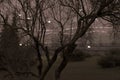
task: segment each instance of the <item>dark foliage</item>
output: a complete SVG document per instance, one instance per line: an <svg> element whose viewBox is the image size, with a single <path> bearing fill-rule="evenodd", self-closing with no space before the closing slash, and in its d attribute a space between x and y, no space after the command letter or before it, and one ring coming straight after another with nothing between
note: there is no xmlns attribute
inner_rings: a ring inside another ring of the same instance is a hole
<svg viewBox="0 0 120 80"><path fill-rule="evenodd" d="M103 56L99 59L98 64L99 65L103 68L108 68L120 66L120 50L111 50L110 53Z"/></svg>
<svg viewBox="0 0 120 80"><path fill-rule="evenodd" d="M71 53L68 57L69 61L82 61L91 56L90 54L86 53L81 50L75 50L72 55Z"/></svg>

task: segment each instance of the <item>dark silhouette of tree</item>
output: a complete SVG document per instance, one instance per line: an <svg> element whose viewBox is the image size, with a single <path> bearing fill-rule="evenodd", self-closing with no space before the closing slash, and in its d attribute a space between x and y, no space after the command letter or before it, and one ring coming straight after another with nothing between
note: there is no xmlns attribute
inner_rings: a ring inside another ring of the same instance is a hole
<svg viewBox="0 0 120 80"><path fill-rule="evenodd" d="M114 18L114 16L112 16L111 15L110 20L112 23L113 29L112 33L113 41L113 46L118 46L119 44L118 45L119 41L120 37L119 38L120 30L120 26L119 28L120 23L120 19L118 18ZM111 11L114 10L114 12L119 14L116 14L117 17L120 17L120 13L117 12L119 12L120 10L120 1L118 0L116 0L111 6L117 5L115 6L117 7L114 7L110 8ZM107 8L109 9L109 7Z"/></svg>
<svg viewBox="0 0 120 80"><path fill-rule="evenodd" d="M73 50L74 50L75 46L74 46L76 42L79 38L83 37L88 30L90 26L94 23L97 18L102 18L106 20L110 20L110 17L113 16L114 18L118 18L119 20L119 17L115 15L120 13L118 12L110 11L109 9L112 7L117 7L115 6L110 6L117 0L91 0L93 1L91 6L91 1L85 0L75 0L77 1L70 0L72 1L64 0L59 0L61 5L65 7L67 7L71 9L72 11L73 9L74 14L78 15L75 17L78 17L77 21L78 25L77 23L77 28L75 34L74 33L73 37L69 43L71 45L67 46L66 47L66 51L64 55L66 55L63 58L63 60L57 70L57 78L59 79L60 74L64 68L67 64L68 63L67 56L68 54L72 54ZM118 7L117 9L119 9Z"/></svg>
<svg viewBox="0 0 120 80"><path fill-rule="evenodd" d="M18 4L14 6L14 2L10 0L9 1L9 5L8 5L11 9L11 12L9 13L14 12L12 10L16 10L18 15L17 18L17 20L15 20L17 24L17 28L22 30L25 34L29 36L32 40L34 44L32 45L34 45L39 63L38 68L39 76L39 80L44 80L44 79L54 63L56 62L58 56L62 51L63 53L62 60L58 67L55 71L55 76L56 80L60 79L60 75L61 73L69 62L68 58L68 54L69 55L73 54L73 52L77 45L76 42L85 35L88 30L93 23L94 23L97 18L101 18L105 20L109 21L111 16L115 18L115 19L119 19L119 16L116 15L120 12L118 12L110 10L111 7L117 7L115 6L111 6L116 0L54 0L32 0L34 1L26 0L16 0ZM60 28L57 31L61 33L59 33L60 41L61 46L59 46L51 53L49 50L49 49L48 45L45 44L46 38L44 37L47 37L46 33L47 25L47 21L50 19L54 19L54 20L57 24L57 26L54 22L53 26L58 27ZM69 40L67 40L67 43L64 43L65 34L65 25L70 26L72 25L67 25L67 24L74 19L75 19L76 23L77 24L72 27L76 28L74 32L71 37L71 32L70 35ZM45 56L47 60L47 66L43 69L44 64L45 64L42 58L41 50L43 51ZM2 13L0 14L4 21L5 24L6 22L6 20L4 20L5 14L4 17ZM50 59L50 55L48 54L52 54L52 56ZM48 10L50 10L51 15L50 15ZM9 21L7 25L11 24L10 23ZM57 4L57 8L56 6ZM52 18L51 16L52 14Z"/></svg>
<svg viewBox="0 0 120 80"><path fill-rule="evenodd" d="M22 77L19 75L23 75L23 79L27 79L27 77L25 77L25 73L23 72L28 72L26 73L27 75L32 73L30 71L30 67L31 69L30 65L33 59L31 55L32 55L32 52L34 52L31 46L30 48L30 45L28 46L22 46L18 45L20 44L20 39L18 35L17 22L16 12L14 12L12 17L11 24L8 25L8 17L5 17L4 20L7 21L3 24L2 29L0 43L0 52L1 50L0 55L1 55L0 60L0 70L2 70L8 72L8 74L4 75L7 77L5 78L10 77L12 79L16 80ZM28 54L29 52L29 56ZM34 75L33 73L32 75ZM31 50L33 51L30 51Z"/></svg>
<svg viewBox="0 0 120 80"><path fill-rule="evenodd" d="M17 63L16 59L18 59L19 55L18 56L19 50L19 39L18 34L16 29L13 28L16 28L16 20L14 15L13 17L13 22L11 24L11 26L10 26L5 23L4 23L2 27L4 27L2 29L0 43L0 48L1 52L0 55L5 56L1 59L1 63L0 64L3 66L0 66L10 73L8 76L10 76L14 78L15 78L15 72L18 67L16 67L18 66L14 64L17 64L16 61ZM7 22L8 21L8 17L7 16L4 20Z"/></svg>

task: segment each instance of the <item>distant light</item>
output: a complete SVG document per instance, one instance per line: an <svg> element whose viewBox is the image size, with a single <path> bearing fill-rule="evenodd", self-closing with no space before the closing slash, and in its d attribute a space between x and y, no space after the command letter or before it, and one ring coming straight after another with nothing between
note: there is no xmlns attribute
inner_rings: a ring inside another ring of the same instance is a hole
<svg viewBox="0 0 120 80"><path fill-rule="evenodd" d="M95 20L98 21L97 17Z"/></svg>
<svg viewBox="0 0 120 80"><path fill-rule="evenodd" d="M25 46L28 46L26 43Z"/></svg>
<svg viewBox="0 0 120 80"><path fill-rule="evenodd" d="M88 47L87 45L87 48L91 48L90 44Z"/></svg>
<svg viewBox="0 0 120 80"><path fill-rule="evenodd" d="M26 18L29 20L30 20L30 17Z"/></svg>
<svg viewBox="0 0 120 80"><path fill-rule="evenodd" d="M48 22L49 23L51 23L50 19Z"/></svg>
<svg viewBox="0 0 120 80"><path fill-rule="evenodd" d="M24 30L27 30L27 28L24 28Z"/></svg>
<svg viewBox="0 0 120 80"><path fill-rule="evenodd" d="M83 11L81 10L83 9L79 9L79 12Z"/></svg>
<svg viewBox="0 0 120 80"><path fill-rule="evenodd" d="M21 42L19 45L20 46L22 46Z"/></svg>
<svg viewBox="0 0 120 80"><path fill-rule="evenodd" d="M23 15L19 14L17 15L21 17Z"/></svg>

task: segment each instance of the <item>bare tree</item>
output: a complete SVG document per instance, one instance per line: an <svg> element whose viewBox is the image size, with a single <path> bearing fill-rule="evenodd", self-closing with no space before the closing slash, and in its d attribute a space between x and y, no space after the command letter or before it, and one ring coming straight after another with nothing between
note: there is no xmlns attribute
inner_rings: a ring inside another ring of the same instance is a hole
<svg viewBox="0 0 120 80"><path fill-rule="evenodd" d="M112 11L108 11L110 10L105 8L110 7L111 4L114 3L114 0L108 0L102 1L104 0L100 1L102 0L96 0L92 1L95 2L95 5L91 5L91 2L87 0L75 0L77 1L70 0L72 1L64 0L60 0L60 4L65 7L69 7L77 16L75 17L79 17L77 19L77 28L75 33L73 37L69 43L70 45L66 47L66 51L65 54L69 54L74 50L73 45L75 48L74 44L75 46L76 41L84 35L87 31L91 25L93 23L94 23L97 18L101 18L105 19L105 18L109 19L110 16L115 16L113 17L120 18L115 15L117 14ZM63 58L63 62L61 64L58 69L58 76L59 76L61 72L67 64L68 60L67 62L67 55L65 55ZM72 50L69 50L70 49Z"/></svg>
<svg viewBox="0 0 120 80"><path fill-rule="evenodd" d="M68 55L72 54L77 45L76 42L79 39L83 37L90 27L95 21L97 18L101 18L107 20L108 22L111 16L112 16L119 19L119 18L120 17L115 15L120 13L118 12L109 10L110 7L117 7L115 6L111 6L116 0L49 0L51 1L45 0L31 0L33 1L27 0L19 0L12 1L14 0L10 0L7 2L10 8L9 7L11 15L13 11L16 11L16 14L18 14L17 19L17 29L21 29L26 35L29 35L30 39L34 42L34 46L37 54L37 56L39 63L38 70L39 74L39 80L44 80L45 77L48 72L57 59L58 55L62 52L62 60L59 66L56 70L55 74L56 80L60 79L60 75L63 70L66 66L68 62ZM47 24L46 26L49 17L53 19L57 24L53 24L53 26L58 27L58 32L60 32L60 42L61 46L57 47L54 51L53 53L50 53L48 45L45 44L46 40L45 41L47 35L46 34ZM70 37L69 42L67 39L67 43L64 43L65 33L65 29L66 31L67 27L71 28L69 29L76 28L74 32L71 37L71 33L70 32L69 39ZM46 65L44 70L43 68L44 65L42 57L41 50L44 52L47 60L47 67ZM2 13L0 14L4 21L4 23L10 24L10 22L5 22L7 21L3 18L7 15L3 15ZM71 27L70 21L71 23L75 18L76 23L77 24ZM49 54L53 54L51 59ZM16 1L17 4L15 6L15 1ZM49 15L49 11L50 13L51 15Z"/></svg>
<svg viewBox="0 0 120 80"><path fill-rule="evenodd" d="M112 33L113 41L113 45L117 45L119 41L120 37L119 38L120 28L119 26L120 24L119 25L120 21L119 18L115 18L113 16L109 17L112 18L110 20L112 23L113 29ZM120 11L120 7L119 4L120 6L120 1L118 0L116 0L111 6L117 5L115 6L117 7L113 7L109 9L112 10L116 11L114 12L119 12ZM117 16L118 17L120 16L120 14L119 13L115 15Z"/></svg>

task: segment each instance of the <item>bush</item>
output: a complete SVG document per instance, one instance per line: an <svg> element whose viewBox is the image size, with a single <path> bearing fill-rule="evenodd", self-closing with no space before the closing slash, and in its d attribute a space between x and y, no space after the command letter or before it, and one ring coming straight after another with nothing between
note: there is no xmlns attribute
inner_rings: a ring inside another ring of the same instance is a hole
<svg viewBox="0 0 120 80"><path fill-rule="evenodd" d="M115 61L111 58L113 57L107 56L103 57L101 57L101 58L98 62L99 65L103 68L110 68L115 66Z"/></svg>
<svg viewBox="0 0 120 80"><path fill-rule="evenodd" d="M108 68L120 66L120 50L111 50L109 54L106 54L99 59L98 64L103 68Z"/></svg>
<svg viewBox="0 0 120 80"><path fill-rule="evenodd" d="M82 61L86 59L88 57L90 57L90 55L80 50L76 50L72 53L74 54L70 54L68 57L70 62L71 61Z"/></svg>

